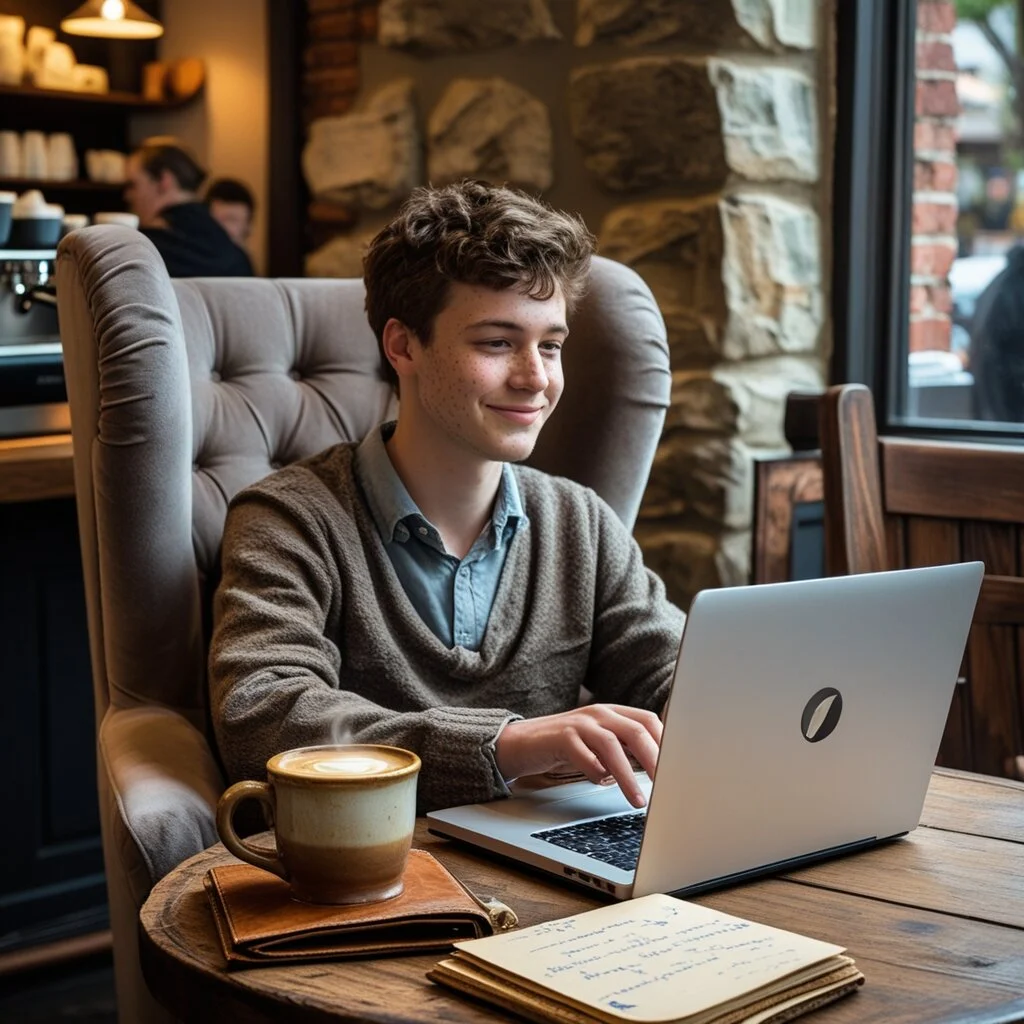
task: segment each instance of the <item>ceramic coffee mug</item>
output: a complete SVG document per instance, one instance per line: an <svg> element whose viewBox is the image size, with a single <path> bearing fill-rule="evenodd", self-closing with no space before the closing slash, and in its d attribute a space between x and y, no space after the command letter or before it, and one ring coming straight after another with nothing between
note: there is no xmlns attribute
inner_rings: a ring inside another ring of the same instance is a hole
<svg viewBox="0 0 1024 1024"><path fill-rule="evenodd" d="M22 137L22 163L24 175L29 178L41 180L49 179L48 150L47 139L43 132L36 130L25 131Z"/></svg>
<svg viewBox="0 0 1024 1024"><path fill-rule="evenodd" d="M6 130L0 132L0 177L11 178L18 178L23 176L22 141L20 134L14 131Z"/></svg>
<svg viewBox="0 0 1024 1024"><path fill-rule="evenodd" d="M47 141L47 160L49 179L57 181L66 181L75 179L78 175L78 159L73 138L68 132L56 132L49 135Z"/></svg>
<svg viewBox="0 0 1024 1024"><path fill-rule="evenodd" d="M131 228L137 229L139 225L139 219L138 215L128 212L122 211L113 211L109 212L99 212L94 215L94 223L98 225L103 224L115 224Z"/></svg>
<svg viewBox="0 0 1024 1024"><path fill-rule="evenodd" d="M411 751L383 745L336 745L300 748L277 754L267 762L268 782L244 781L231 786L220 798L217 814L218 831L226 848L238 858L280 876L290 884L294 896L307 902L333 904L365 903L399 896L415 823L416 789L421 760ZM274 827L277 854L259 849L239 838L232 823L238 803L251 798L262 802Z"/></svg>

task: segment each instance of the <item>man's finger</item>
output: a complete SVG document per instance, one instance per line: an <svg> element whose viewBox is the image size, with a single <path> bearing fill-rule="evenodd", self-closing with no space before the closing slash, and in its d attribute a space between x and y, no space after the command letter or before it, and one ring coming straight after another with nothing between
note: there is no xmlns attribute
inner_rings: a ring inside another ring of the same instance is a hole
<svg viewBox="0 0 1024 1024"><path fill-rule="evenodd" d="M600 784L610 773L600 758L584 741L576 731L566 737L567 748L563 755L570 764L585 775L589 781Z"/></svg>
<svg viewBox="0 0 1024 1024"><path fill-rule="evenodd" d="M659 716L653 712L622 705L606 705L604 706L622 716L638 723L644 727L656 744L660 745L663 732L663 724Z"/></svg>
<svg viewBox="0 0 1024 1024"><path fill-rule="evenodd" d="M608 772L615 778L624 794L632 805L639 808L645 806L646 799L637 781L632 767L627 757L621 741L615 733L606 729L600 728L583 736L583 740L596 754L599 760L604 763Z"/></svg>
<svg viewBox="0 0 1024 1024"><path fill-rule="evenodd" d="M659 752L659 745L646 730L634 730L632 737L628 734L622 737L626 747L650 778L654 779Z"/></svg>
<svg viewBox="0 0 1024 1024"><path fill-rule="evenodd" d="M625 747L644 771L653 779L657 763L661 733L660 723L654 713L613 705L604 705L598 724L616 735L621 744Z"/></svg>

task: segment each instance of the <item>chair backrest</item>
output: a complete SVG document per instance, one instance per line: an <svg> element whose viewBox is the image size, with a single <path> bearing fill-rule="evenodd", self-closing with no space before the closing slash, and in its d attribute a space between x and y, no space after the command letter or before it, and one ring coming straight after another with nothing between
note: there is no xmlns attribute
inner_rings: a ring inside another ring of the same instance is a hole
<svg viewBox="0 0 1024 1024"><path fill-rule="evenodd" d="M217 580L220 542L228 503L236 492L278 467L340 441L357 440L395 411L393 396L380 371L377 343L365 319L361 280L170 279L156 250L145 236L122 227L104 226L77 231L62 242L58 263L58 292L73 429L76 491L88 606L97 719L112 705L158 704L176 709L207 734L205 667L211 595ZM572 339L565 348L566 392L530 462L594 487L631 528L635 519L669 400L671 380L664 323L649 289L633 270L595 257L590 290L571 320Z"/></svg>
<svg viewBox="0 0 1024 1024"><path fill-rule="evenodd" d="M831 387L820 400L820 434L825 506L826 566L831 575L981 559L986 571L962 671L940 751L940 764L1024 778L1024 632L1024 502L1024 447L877 436L872 395L862 384Z"/></svg>

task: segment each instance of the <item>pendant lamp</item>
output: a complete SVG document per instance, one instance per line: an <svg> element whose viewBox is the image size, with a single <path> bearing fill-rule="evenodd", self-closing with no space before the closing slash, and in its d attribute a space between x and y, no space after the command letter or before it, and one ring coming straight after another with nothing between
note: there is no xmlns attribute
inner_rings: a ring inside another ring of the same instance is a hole
<svg viewBox="0 0 1024 1024"><path fill-rule="evenodd" d="M72 35L124 39L152 39L161 36L164 30L162 24L129 0L88 0L61 21L60 30Z"/></svg>

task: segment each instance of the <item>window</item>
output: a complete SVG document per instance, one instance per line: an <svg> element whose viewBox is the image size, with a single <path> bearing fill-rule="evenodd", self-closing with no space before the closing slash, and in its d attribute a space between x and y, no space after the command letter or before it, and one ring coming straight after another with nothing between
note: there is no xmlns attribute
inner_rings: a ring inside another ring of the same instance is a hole
<svg viewBox="0 0 1024 1024"><path fill-rule="evenodd" d="M1024 435L1024 56L1024 0L858 0L838 6L838 93L835 232L836 351L832 378L867 382L875 391L880 428L892 432Z"/></svg>

